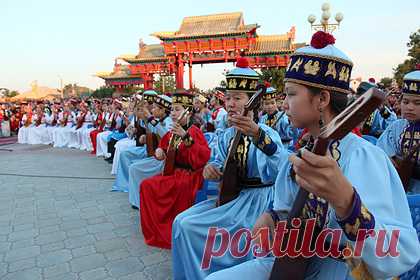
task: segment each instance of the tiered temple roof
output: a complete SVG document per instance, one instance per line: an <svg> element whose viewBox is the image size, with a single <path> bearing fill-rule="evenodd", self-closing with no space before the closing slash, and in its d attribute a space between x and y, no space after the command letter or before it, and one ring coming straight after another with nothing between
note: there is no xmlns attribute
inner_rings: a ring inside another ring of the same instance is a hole
<svg viewBox="0 0 420 280"><path fill-rule="evenodd" d="M291 39L285 34L280 35L259 35L256 39L255 44L252 44L249 49L245 53L245 55L249 56L267 54L281 54L290 53L293 49L293 43Z"/></svg>
<svg viewBox="0 0 420 280"><path fill-rule="evenodd" d="M244 55L249 58L250 67L256 68L277 67L286 67L290 55L297 48L305 44L295 44L295 30L293 26L288 33L277 35L257 35L256 30L260 26L256 24L245 24L242 12L235 12L209 15L185 17L177 31L167 32L158 32L151 34L160 39L162 43L146 45L140 39L138 55L122 55L117 58L123 60L129 65L116 64L112 73L97 73L98 77L105 79L108 85L123 85L145 83L153 83L153 74L175 74L178 88L183 88L183 81L184 65L189 65L190 87L192 82L192 65L235 61L239 55Z"/></svg>
<svg viewBox="0 0 420 280"><path fill-rule="evenodd" d="M118 64L114 66L114 70L111 72L97 72L96 75L98 77L106 80L108 85L126 85L131 83L132 84L140 84L144 81L137 75L132 75L128 65L124 65Z"/></svg>
<svg viewBox="0 0 420 280"><path fill-rule="evenodd" d="M120 56L120 58L129 63L145 63L160 62L164 62L168 60L165 56L164 47L160 44L153 44L147 45L141 42L140 41L139 48L139 53L136 55L130 55Z"/></svg>
<svg viewBox="0 0 420 280"><path fill-rule="evenodd" d="M212 37L221 37L233 35L238 35L250 33L255 33L255 31L259 26L255 24L244 25L243 13L239 12L228 13L198 16L185 17L178 31L172 32L156 32L151 34L163 41L172 40L184 40L201 38Z"/></svg>

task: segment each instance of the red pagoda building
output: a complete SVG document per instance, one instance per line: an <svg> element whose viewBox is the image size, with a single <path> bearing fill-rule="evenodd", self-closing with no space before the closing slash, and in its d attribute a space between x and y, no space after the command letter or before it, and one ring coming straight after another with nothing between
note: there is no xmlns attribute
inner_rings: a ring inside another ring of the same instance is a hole
<svg viewBox="0 0 420 280"><path fill-rule="evenodd" d="M286 67L289 59L289 54L293 53L296 48L295 39L295 30L293 26L287 34L277 35L258 35L256 31L260 27L256 24L245 24L242 12L200 16L185 17L177 31L169 32L156 32L151 35L161 39L161 44L147 45L140 41L138 54L134 56L121 56L120 58L129 64L125 67L117 63L111 76L96 75L106 80L107 85L117 85L123 81L127 86L131 83L134 85L139 82L143 83L145 88L151 88L153 84L153 74L168 75L175 75L177 88L184 88L184 68L189 67L189 87L192 88L192 65L199 64L234 62L240 55L248 57L251 68ZM122 67L127 70L125 77L115 78L114 72Z"/></svg>

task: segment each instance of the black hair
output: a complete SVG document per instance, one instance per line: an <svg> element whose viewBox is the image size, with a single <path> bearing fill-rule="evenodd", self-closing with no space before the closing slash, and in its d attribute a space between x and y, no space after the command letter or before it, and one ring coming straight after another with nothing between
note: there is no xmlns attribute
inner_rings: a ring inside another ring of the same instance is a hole
<svg viewBox="0 0 420 280"><path fill-rule="evenodd" d="M328 90L330 94L330 104L329 104L334 114L337 115L340 113L347 107L348 103L348 98L347 94L341 93L336 91ZM323 89L318 88L314 87L308 87L309 91L315 96L320 94Z"/></svg>

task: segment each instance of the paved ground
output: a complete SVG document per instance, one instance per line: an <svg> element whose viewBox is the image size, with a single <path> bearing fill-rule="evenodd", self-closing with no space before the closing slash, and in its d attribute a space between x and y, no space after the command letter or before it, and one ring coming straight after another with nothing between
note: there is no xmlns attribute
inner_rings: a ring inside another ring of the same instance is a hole
<svg viewBox="0 0 420 280"><path fill-rule="evenodd" d="M11 137L0 137L0 146L3 145L16 143L17 141L17 136L13 136Z"/></svg>
<svg viewBox="0 0 420 280"><path fill-rule="evenodd" d="M133 210L128 206L128 194L110 192L112 181L109 174L110 164L80 151L64 149L54 149L49 146L31 146L14 144L1 146L0 153L0 280L72 280L79 279L83 280L116 279L126 280L155 279L170 279L171 272L170 252L149 247L144 244L142 235L139 231L138 211ZM62 176L73 177L79 178L62 178ZM31 176L19 176L21 174Z"/></svg>

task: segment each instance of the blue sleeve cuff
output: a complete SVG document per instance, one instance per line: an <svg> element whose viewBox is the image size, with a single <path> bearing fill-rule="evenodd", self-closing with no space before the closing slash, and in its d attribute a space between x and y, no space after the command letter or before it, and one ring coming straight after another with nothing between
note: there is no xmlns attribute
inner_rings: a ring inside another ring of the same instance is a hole
<svg viewBox="0 0 420 280"><path fill-rule="evenodd" d="M358 236L357 235L359 230L364 229L362 230L367 230L374 229L375 225L375 219L374 217L363 204L359 195L354 188L354 194L352 208L349 215L345 218L341 220L337 218L337 221L349 240L356 241ZM361 235L365 238L369 235Z"/></svg>
<svg viewBox="0 0 420 280"><path fill-rule="evenodd" d="M276 151L277 150L277 146L272 140L265 132L263 129L259 128L259 131L257 139L253 139L254 144L265 154L268 156L269 156L273 155Z"/></svg>

